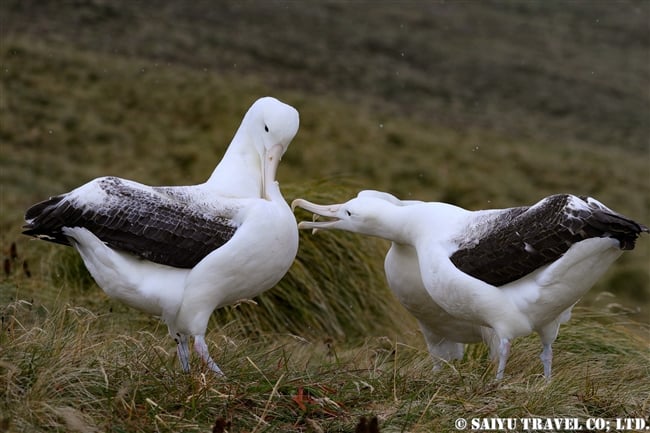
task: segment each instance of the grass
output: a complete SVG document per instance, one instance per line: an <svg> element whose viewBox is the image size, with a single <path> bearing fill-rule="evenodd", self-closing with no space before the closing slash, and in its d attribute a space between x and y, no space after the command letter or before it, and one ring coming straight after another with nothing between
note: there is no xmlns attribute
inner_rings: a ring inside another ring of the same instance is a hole
<svg viewBox="0 0 650 433"><path fill-rule="evenodd" d="M579 312L573 324L564 327L556 345L555 378L548 385L541 376L541 364L534 355L539 349L537 338L522 338L515 344L505 382L493 382L494 370L483 346L471 346L465 359L444 367L438 372L431 371L429 357L415 332L400 342L386 337L369 337L344 345L285 334L265 334L252 339L228 328L210 332L208 339L228 377L221 380L194 363L192 375L179 372L173 344L159 325L121 317L117 326L113 313L97 314L83 307L61 303L52 310L21 300L3 306L4 327L0 338L4 348L12 347L11 352L2 354L3 412L13 431L162 431L207 432L219 417L231 423L231 431L352 431L360 416L377 414L384 431L452 431L455 418L546 416L588 418L645 417L650 394L647 378L650 368L647 345L608 317L593 318Z"/></svg>
<svg viewBox="0 0 650 433"><path fill-rule="evenodd" d="M650 246L647 237L621 258L581 303L555 343L554 379L549 385L542 380L538 338L532 336L516 340L503 382L493 382L495 372L483 345L469 345L465 358L434 373L418 328L390 295L383 278L384 242L345 233L301 234L299 255L290 272L274 289L249 302L215 312L206 338L228 380L216 379L195 360L191 375L181 374L164 324L108 299L93 282L73 250L20 237L23 211L33 202L68 190L99 175L112 174L151 184L189 184L205 180L223 152L250 102L269 93L299 108L302 126L281 164L279 177L286 199L301 197L317 202L343 202L364 188L386 190L405 198L447 201L471 208L516 206L559 192L591 194L617 210L646 224L650 223L650 197L647 182L649 124L647 51L650 44L648 2L592 3L518 3L433 4L426 10L413 4L377 4L371 14L366 7L326 1L303 9L292 3L223 2L217 12L205 3L161 2L155 10L139 2L82 1L72 5L9 0L0 3L0 242L10 269L0 282L0 378L2 393L0 431L207 432L218 418L230 423L230 432L293 431L352 431L361 416L378 416L382 432L454 431L454 419L491 416L626 417L648 417ZM16 244L18 257L11 259L12 243Z"/></svg>

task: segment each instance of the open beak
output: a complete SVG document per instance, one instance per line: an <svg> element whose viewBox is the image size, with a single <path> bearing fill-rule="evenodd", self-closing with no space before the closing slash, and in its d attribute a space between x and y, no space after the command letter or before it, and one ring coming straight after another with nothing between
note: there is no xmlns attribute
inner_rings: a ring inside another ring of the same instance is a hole
<svg viewBox="0 0 650 433"><path fill-rule="evenodd" d="M271 200L269 189L275 181L278 167L280 161L284 150L282 145L278 143L274 145L269 149L267 151L263 163L262 188L263 199Z"/></svg>
<svg viewBox="0 0 650 433"><path fill-rule="evenodd" d="M325 205L318 205L303 199L295 199L291 205L292 211L297 207L301 208L313 213L314 217L313 221L303 221L299 222L298 227L300 229L312 229L312 233L316 233L320 229L326 229L335 225L339 220L337 214L340 208L341 204ZM324 221L318 221L318 215L332 219Z"/></svg>

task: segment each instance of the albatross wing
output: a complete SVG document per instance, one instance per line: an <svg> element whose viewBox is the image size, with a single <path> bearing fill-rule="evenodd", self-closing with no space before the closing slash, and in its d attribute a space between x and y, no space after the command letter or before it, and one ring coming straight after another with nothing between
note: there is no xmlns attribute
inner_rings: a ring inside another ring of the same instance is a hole
<svg viewBox="0 0 650 433"><path fill-rule="evenodd" d="M27 210L24 234L66 245L71 245L62 231L62 227L85 227L110 247L125 251L153 262L179 268L192 268L207 255L224 244L234 235L238 225L232 220L233 211L210 204L206 204L196 186L190 187L151 187L115 177L103 177L94 180L66 194L60 195L35 205Z"/></svg>
<svg viewBox="0 0 650 433"><path fill-rule="evenodd" d="M500 286L524 277L537 269L558 259L574 244L589 238L600 237L616 238L619 242L621 249L632 250L639 234L649 229L611 210L593 198L576 196L567 194L558 194L546 198L532 206L490 211L479 211L474 223L462 237L456 240L458 248L449 258L459 270L494 286Z"/></svg>

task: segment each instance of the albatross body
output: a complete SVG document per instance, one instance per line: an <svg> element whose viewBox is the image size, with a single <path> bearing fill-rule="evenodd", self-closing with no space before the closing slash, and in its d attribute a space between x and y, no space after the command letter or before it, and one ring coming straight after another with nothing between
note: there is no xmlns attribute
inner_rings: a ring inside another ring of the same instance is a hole
<svg viewBox="0 0 650 433"><path fill-rule="evenodd" d="M513 338L535 332L540 335L543 347L541 357L546 378L551 376L552 349L560 324L569 319L572 307L593 285L624 250L631 250L640 232L648 232L647 228L609 209L595 199L564 194L547 197L534 205L507 209L470 211L449 204L432 202L401 201L389 194L375 191L362 191L357 197L343 204L317 205L301 199L294 200L292 207L300 207L331 220L299 223L301 229L340 229L383 238L394 242L384 262L388 281L400 301L418 319L431 353L435 358L450 359L462 357L462 343L484 340L490 344L493 355L498 358L497 378L502 378Z"/></svg>
<svg viewBox="0 0 650 433"><path fill-rule="evenodd" d="M188 335L194 336L194 348L210 369L221 375L221 371L210 355L204 338L210 314L217 308L256 296L275 285L291 266L298 249L298 234L294 216L282 195L275 177L279 161L298 130L299 116L294 108L270 97L258 99L249 109L222 160L205 183L189 186L154 187L115 177L98 178L72 191L32 206L26 213L25 234L76 248L97 284L110 296L138 309L161 317L167 325L171 336L175 339L182 368L189 371Z"/></svg>
<svg viewBox="0 0 650 433"><path fill-rule="evenodd" d="M439 369L441 361L449 361L463 358L465 344L486 341L490 346L492 355L497 356L493 346L491 328L480 326L473 322L455 317L446 312L428 293L423 283L416 249L409 245L392 242L391 246L386 255L384 263L386 279L391 290L402 305L416 318L434 363L434 369Z"/></svg>

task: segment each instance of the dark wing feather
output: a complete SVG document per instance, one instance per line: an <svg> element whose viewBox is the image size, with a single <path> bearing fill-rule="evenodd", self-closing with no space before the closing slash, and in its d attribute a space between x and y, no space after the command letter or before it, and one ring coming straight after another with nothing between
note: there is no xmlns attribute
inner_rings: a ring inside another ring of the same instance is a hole
<svg viewBox="0 0 650 433"><path fill-rule="evenodd" d="M632 249L640 232L649 230L647 228L623 216L612 211L593 199L562 194L548 197L535 206L509 209L487 213L485 218L474 231L476 237L463 240L458 249L450 258L456 267L462 271L495 286L500 286L516 280L561 257L573 244L592 237L610 237L619 240L621 249ZM570 206L571 199L585 201L582 206Z"/></svg>
<svg viewBox="0 0 650 433"><path fill-rule="evenodd" d="M32 206L26 213L25 234L65 245L71 245L62 232L62 227L85 227L112 248L119 249L157 263L182 268L192 268L207 255L227 242L233 235L237 227L229 218L213 213L204 207L198 209L185 197L158 193L156 189L136 188L118 178L107 177L95 180L105 195L104 202L90 206L73 191L68 195L58 196Z"/></svg>

